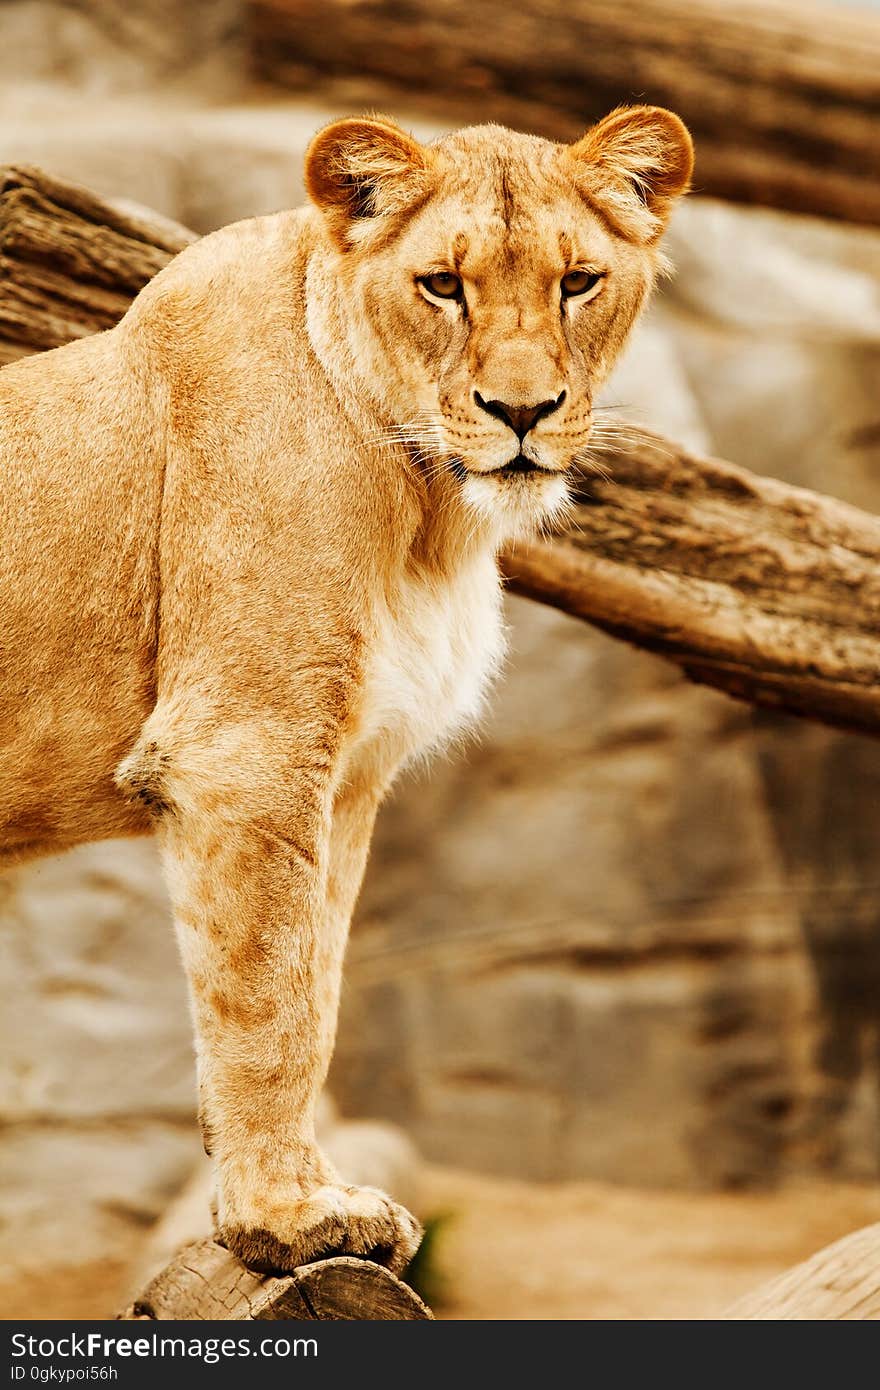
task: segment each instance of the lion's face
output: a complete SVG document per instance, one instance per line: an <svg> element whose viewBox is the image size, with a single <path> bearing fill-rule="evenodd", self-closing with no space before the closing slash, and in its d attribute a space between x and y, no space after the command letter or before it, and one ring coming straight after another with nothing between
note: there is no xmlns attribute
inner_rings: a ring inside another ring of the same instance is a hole
<svg viewBox="0 0 880 1390"><path fill-rule="evenodd" d="M356 282L371 321L389 328L378 340L399 384L394 403L395 420L424 451L444 459L460 480L465 497L482 511L516 511L528 519L559 506L566 499L566 473L588 448L593 398L652 281L652 256L616 235L548 168L514 166L507 159L476 189L454 187L419 212L395 243L359 267ZM491 189L493 174L502 187Z"/></svg>
<svg viewBox="0 0 880 1390"><path fill-rule="evenodd" d="M565 503L571 466L585 458L592 422L592 403L652 285L659 261L657 242L673 198L685 187L691 168L690 140L677 118L649 107L611 116L573 148L491 127L467 129L425 148L385 122L341 122L316 137L306 168L310 191L327 216L339 250L338 278L353 364L392 417L387 438L404 440L425 470L442 468L455 478L465 501L509 534L541 520Z"/></svg>

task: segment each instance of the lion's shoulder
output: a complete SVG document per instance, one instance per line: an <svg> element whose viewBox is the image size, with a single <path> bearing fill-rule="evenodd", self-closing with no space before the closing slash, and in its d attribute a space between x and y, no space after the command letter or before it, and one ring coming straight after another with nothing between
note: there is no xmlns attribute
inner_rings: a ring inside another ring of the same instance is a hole
<svg viewBox="0 0 880 1390"><path fill-rule="evenodd" d="M126 331L143 332L170 330L189 339L201 332L230 335L225 340L234 342L247 329L257 338L268 335L286 304L288 323L295 315L304 263L311 243L309 215L305 208L242 220L210 233L185 248L140 292L123 321Z"/></svg>

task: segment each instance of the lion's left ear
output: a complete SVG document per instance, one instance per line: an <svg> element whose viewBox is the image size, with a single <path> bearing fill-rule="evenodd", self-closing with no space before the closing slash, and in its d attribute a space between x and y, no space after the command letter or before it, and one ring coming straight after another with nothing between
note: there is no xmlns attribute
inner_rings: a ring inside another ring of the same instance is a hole
<svg viewBox="0 0 880 1390"><path fill-rule="evenodd" d="M689 132L679 117L665 108L650 106L620 107L591 128L567 153L600 195L604 184L612 199L625 214L629 210L641 225L647 240L662 232L675 201L688 187L694 163L693 145Z"/></svg>
<svg viewBox="0 0 880 1390"><path fill-rule="evenodd" d="M343 247L351 243L353 225L359 221L404 211L416 203L430 190L430 152L393 122L384 118L343 119L326 127L315 136L307 151L305 163L305 184L310 197L323 212L337 240Z"/></svg>

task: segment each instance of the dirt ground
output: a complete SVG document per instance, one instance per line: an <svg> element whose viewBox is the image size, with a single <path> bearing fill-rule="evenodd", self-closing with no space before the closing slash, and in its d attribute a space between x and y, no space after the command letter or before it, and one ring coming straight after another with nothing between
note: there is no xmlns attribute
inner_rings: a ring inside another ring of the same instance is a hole
<svg viewBox="0 0 880 1390"><path fill-rule="evenodd" d="M425 1210L451 1213L437 1240L437 1261L447 1291L434 1310L440 1318L489 1320L560 1319L694 1320L715 1318L737 1298L850 1231L880 1219L880 1189L837 1183L809 1183L771 1194L668 1193L588 1183L541 1186L431 1168L425 1178Z"/></svg>
<svg viewBox="0 0 880 1390"><path fill-rule="evenodd" d="M844 1234L880 1219L880 1189L839 1183L809 1183L771 1194L704 1194L659 1192L593 1183L541 1185L492 1178L441 1168L427 1168L424 1177L422 1212L446 1217L437 1235L436 1266L445 1293L434 1301L438 1318L474 1320L697 1320L714 1318L740 1296ZM130 1268L115 1262L84 1265L64 1263L0 1282L0 1314L5 1320L110 1318L130 1291Z"/></svg>

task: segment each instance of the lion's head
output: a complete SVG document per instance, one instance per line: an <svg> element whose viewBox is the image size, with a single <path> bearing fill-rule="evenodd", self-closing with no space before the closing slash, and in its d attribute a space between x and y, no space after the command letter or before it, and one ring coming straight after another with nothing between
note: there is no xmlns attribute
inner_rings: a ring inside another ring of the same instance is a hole
<svg viewBox="0 0 880 1390"><path fill-rule="evenodd" d="M332 275L348 366L389 417L390 431L409 444L424 467L444 467L457 478L466 502L511 530L553 512L567 498L566 473L584 454L590 435L594 395L610 370L663 262L657 246L674 201L687 187L693 163L692 142L679 117L659 108L641 106L617 110L569 147L495 126L468 128L424 146L385 118L339 120L315 136L306 160L306 188L323 215L332 248Z"/></svg>

